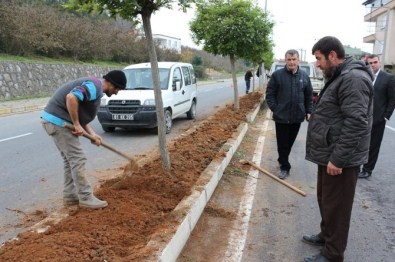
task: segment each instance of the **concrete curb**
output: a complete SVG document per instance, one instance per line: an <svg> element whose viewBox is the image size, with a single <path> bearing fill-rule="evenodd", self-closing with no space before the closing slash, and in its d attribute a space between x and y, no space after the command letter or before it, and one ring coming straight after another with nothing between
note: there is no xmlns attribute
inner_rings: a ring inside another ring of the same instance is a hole
<svg viewBox="0 0 395 262"><path fill-rule="evenodd" d="M0 108L0 116L4 116L23 113L29 112L42 110L45 106L46 105L29 105L27 106L20 107L6 108Z"/></svg>
<svg viewBox="0 0 395 262"><path fill-rule="evenodd" d="M178 223L178 227L173 229L168 229L172 233L166 232L157 232L150 242L146 246L158 251L152 261L169 262L176 261L186 243L208 202L222 177L223 173L243 139L248 130L248 123L251 123L259 112L262 100L253 112L246 117L247 122L240 125L235 133L235 137L229 139L223 146L220 151L225 157L221 160L212 161L207 168L202 173L192 191L192 194L179 203L173 212L175 219Z"/></svg>
<svg viewBox="0 0 395 262"><path fill-rule="evenodd" d="M177 230L159 256L158 261L168 262L169 261L176 261L187 241L208 202L222 177L223 173L244 137L248 129L248 124L244 123L238 129L239 136L232 141L228 141L223 147L221 151L226 152L225 158L221 161L214 161L210 163L197 182L197 185L208 180L208 182L203 186L195 186L191 195L179 203L173 212L181 214L190 209L182 220ZM154 244L149 242L148 247Z"/></svg>

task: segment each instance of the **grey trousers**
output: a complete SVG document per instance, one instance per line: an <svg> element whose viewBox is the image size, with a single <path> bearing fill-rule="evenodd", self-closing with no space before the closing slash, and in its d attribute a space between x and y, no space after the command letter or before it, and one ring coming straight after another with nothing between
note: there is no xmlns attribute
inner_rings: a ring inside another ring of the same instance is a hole
<svg viewBox="0 0 395 262"><path fill-rule="evenodd" d="M48 122L42 122L43 127L49 136L51 136L63 159L64 169L64 182L63 197L67 199L78 197L80 200L88 197L92 195L92 188L86 177L86 157L81 147L79 137L72 134L71 131L66 128L60 127Z"/></svg>

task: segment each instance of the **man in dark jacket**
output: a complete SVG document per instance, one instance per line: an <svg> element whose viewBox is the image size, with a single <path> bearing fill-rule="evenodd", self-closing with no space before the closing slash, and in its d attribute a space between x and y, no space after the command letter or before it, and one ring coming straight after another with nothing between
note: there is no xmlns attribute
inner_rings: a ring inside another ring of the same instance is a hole
<svg viewBox="0 0 395 262"><path fill-rule="evenodd" d="M377 161L382 140L385 128L386 121L389 120L394 110L395 104L395 76L392 75L380 69L381 65L378 55L371 55L366 58L375 75L375 80L373 81L374 91L373 114L373 123L372 128L368 162L364 165L359 175L359 178L366 178L370 177Z"/></svg>
<svg viewBox="0 0 395 262"><path fill-rule="evenodd" d="M305 235L302 240L310 245L323 246L320 254L304 258L305 262L320 261L343 262L347 243L352 207L360 165L367 163L373 110L373 88L372 83L373 77L372 70L363 62L346 56L342 43L335 37L328 36L319 40L313 47L312 52L316 59L316 64L323 72L326 79L326 83L321 93L310 119L306 139L306 159L318 165L317 186L317 198L321 216L320 231L317 235Z"/></svg>
<svg viewBox="0 0 395 262"><path fill-rule="evenodd" d="M250 69L248 69L245 74L246 90L246 94L248 94L250 89L251 79L253 77L252 70Z"/></svg>
<svg viewBox="0 0 395 262"><path fill-rule="evenodd" d="M280 167L279 179L284 179L289 176L291 166L289 162L289 155L300 128L301 123L306 119L309 119L312 109L312 86L309 77L305 71L299 69L299 53L295 50L288 50L285 55L286 66L274 72L271 77L267 86L266 95L266 101L270 109L273 113L273 119L275 122L277 145L278 155L278 160Z"/></svg>

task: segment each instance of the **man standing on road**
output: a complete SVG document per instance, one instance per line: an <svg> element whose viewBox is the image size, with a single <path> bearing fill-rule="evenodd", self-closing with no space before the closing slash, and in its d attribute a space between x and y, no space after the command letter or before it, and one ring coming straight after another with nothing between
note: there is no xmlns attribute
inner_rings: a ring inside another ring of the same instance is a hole
<svg viewBox="0 0 395 262"><path fill-rule="evenodd" d="M309 77L306 72L299 68L299 53L295 50L288 50L285 55L286 66L274 72L271 76L267 86L266 95L266 101L270 109L273 113L273 119L275 122L277 145L278 155L278 160L280 167L279 179L284 179L289 176L291 166L289 162L289 155L300 128L301 123L305 120L309 120L313 105L312 94L312 86Z"/></svg>
<svg viewBox="0 0 395 262"><path fill-rule="evenodd" d="M251 79L253 76L251 69L248 69L245 74L246 90L246 94L248 94L250 89Z"/></svg>
<svg viewBox="0 0 395 262"><path fill-rule="evenodd" d="M377 161L386 123L390 118L394 110L395 104L395 76L392 75L380 69L381 65L378 55L371 55L367 57L367 62L372 69L376 79L373 81L374 91L373 114L373 123L372 127L368 162L363 166L361 171L359 174L359 178L367 178L371 176Z"/></svg>
<svg viewBox="0 0 395 262"><path fill-rule="evenodd" d="M367 163L373 110L373 88L372 84L373 74L369 67L362 61L356 60L351 57L345 57L345 52L342 44L336 37L328 36L319 40L312 48L312 52L316 59L316 64L322 71L327 80L311 116L308 127L306 143L306 159L318 165L317 184L317 199L321 216L320 231L317 235L305 235L302 240L306 243L324 247L319 254L305 258L304 262L342 262L347 244L351 214L355 191L360 165Z"/></svg>
<svg viewBox="0 0 395 262"><path fill-rule="evenodd" d="M65 84L58 89L48 102L41 116L42 120L43 126L48 135L51 136L63 159L64 167L64 179L63 198L64 204L69 205L77 204L81 207L96 209L106 207L108 202L100 200L94 196L92 188L86 177L86 158L79 141L78 137L82 135L86 132L96 139L91 142L99 146L101 143L101 137L96 134L89 124L96 117L100 104L100 100L104 93L109 97L126 87L126 76L121 70L113 70L106 74L102 83L98 78L92 77L86 77L75 80ZM72 132L63 126L67 124L75 126Z"/></svg>

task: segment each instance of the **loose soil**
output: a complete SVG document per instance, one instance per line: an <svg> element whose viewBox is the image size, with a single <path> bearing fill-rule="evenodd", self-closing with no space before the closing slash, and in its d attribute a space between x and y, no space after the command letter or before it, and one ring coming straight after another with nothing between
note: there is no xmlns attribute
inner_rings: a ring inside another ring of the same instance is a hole
<svg viewBox="0 0 395 262"><path fill-rule="evenodd" d="M130 175L120 176L103 182L95 193L100 198L105 200L110 204L107 208L96 210L83 209L76 207L65 208L69 215L57 223L50 223L48 229L42 233L30 231L19 234L17 240L7 242L1 247L0 252L1 261L143 261L148 260L156 250L146 245L151 240L161 241L159 232L170 232L175 230L177 222L176 215L172 211L182 199L190 195L191 189L205 168L214 160L223 158L223 154L220 149L234 133L237 127L245 121L245 117L260 101L262 94L258 92L254 92L242 97L240 101L240 109L235 111L233 105L228 105L206 120L193 130L169 143L168 148L171 161L171 169L169 173L164 171L159 156L139 156L151 160L146 162L138 171ZM232 216L229 212L210 207L207 209L221 216Z"/></svg>

